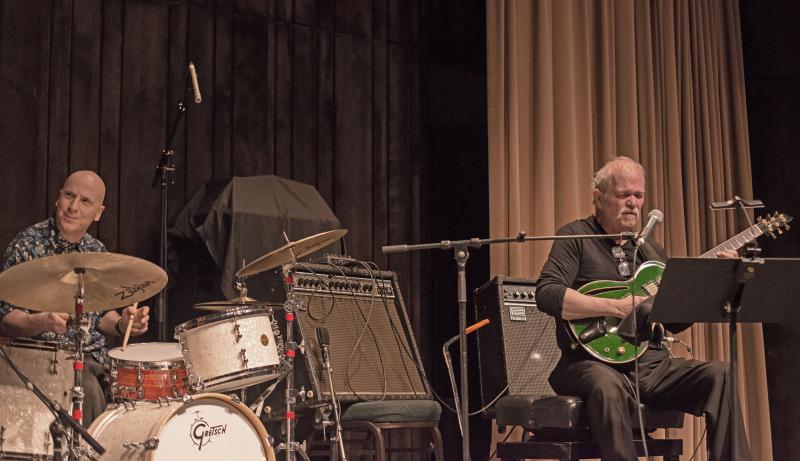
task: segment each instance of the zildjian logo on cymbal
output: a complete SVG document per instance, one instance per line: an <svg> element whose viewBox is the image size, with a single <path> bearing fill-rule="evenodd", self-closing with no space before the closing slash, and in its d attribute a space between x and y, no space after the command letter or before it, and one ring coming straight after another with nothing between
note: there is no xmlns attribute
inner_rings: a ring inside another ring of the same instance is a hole
<svg viewBox="0 0 800 461"><path fill-rule="evenodd" d="M122 286L123 290L114 294L121 299L119 300L124 300L132 296L138 292L144 292L147 287L155 283L154 281L147 281L131 286Z"/></svg>

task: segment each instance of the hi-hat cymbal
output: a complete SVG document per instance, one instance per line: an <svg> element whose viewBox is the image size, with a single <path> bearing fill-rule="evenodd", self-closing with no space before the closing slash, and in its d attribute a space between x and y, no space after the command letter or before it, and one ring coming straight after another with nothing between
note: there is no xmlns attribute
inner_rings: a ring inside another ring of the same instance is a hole
<svg viewBox="0 0 800 461"><path fill-rule="evenodd" d="M32 260L13 266L0 274L0 299L16 306L39 311L74 313L75 297L78 291L78 275L75 269L83 269L84 293L84 311L103 311L125 306L148 299L162 290L167 284L167 273L158 266L150 262L136 257L113 253L91 252L53 255Z"/></svg>
<svg viewBox="0 0 800 461"><path fill-rule="evenodd" d="M246 296L244 297L239 297L229 300L211 301L195 304L192 306L196 309L208 311L218 311L237 306L250 306L258 303L259 302L255 299Z"/></svg>
<svg viewBox="0 0 800 461"><path fill-rule="evenodd" d="M246 277L290 263L295 260L311 254L335 242L344 236L348 231L344 229L337 229L316 234L287 244L260 257L244 267L236 273L237 277Z"/></svg>

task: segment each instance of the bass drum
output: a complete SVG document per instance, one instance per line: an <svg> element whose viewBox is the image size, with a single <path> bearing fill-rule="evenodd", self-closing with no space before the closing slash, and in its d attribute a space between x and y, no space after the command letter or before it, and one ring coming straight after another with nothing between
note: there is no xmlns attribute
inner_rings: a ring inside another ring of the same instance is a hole
<svg viewBox="0 0 800 461"><path fill-rule="evenodd" d="M248 407L229 396L213 393L205 393L175 401L158 403L140 402L121 404L99 416L89 428L89 432L107 450L98 460L116 461L131 460L155 461L235 459L239 461L275 461L275 456L264 427Z"/></svg>

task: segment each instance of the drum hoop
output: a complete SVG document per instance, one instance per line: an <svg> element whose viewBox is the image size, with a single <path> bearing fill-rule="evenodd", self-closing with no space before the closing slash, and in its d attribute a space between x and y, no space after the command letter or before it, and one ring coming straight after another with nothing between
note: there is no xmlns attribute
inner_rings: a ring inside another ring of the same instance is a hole
<svg viewBox="0 0 800 461"><path fill-rule="evenodd" d="M233 307L220 312L206 315L181 323L175 327L175 337L196 328L236 318L242 318L254 316L265 315L272 317L272 309L268 306L246 306L244 307Z"/></svg>
<svg viewBox="0 0 800 461"><path fill-rule="evenodd" d="M151 370L155 371L160 370L186 369L184 358L177 358L173 360L149 361L135 361L113 358L109 357L109 362L112 368L133 368L145 370Z"/></svg>
<svg viewBox="0 0 800 461"><path fill-rule="evenodd" d="M222 375L217 376L203 380L199 380L203 386L213 386L222 385L234 382L243 377L253 377L271 374L275 374L280 372L280 365L269 365L265 366L244 369ZM200 378L190 372L189 373L192 378Z"/></svg>
<svg viewBox="0 0 800 461"><path fill-rule="evenodd" d="M45 351L47 352L62 351L66 353L70 353L74 351L74 347L68 347L66 345L59 342L22 338L15 338L9 340L7 344L4 344L4 347L14 347L26 349L39 350Z"/></svg>
<svg viewBox="0 0 800 461"><path fill-rule="evenodd" d="M177 356L173 358L152 361L142 360L141 361L115 357L110 354L115 351L121 351L121 347L110 349L107 354L111 368L128 368L132 367L139 368L146 370L160 370L178 368L185 368L185 361L182 355ZM166 344L179 346L177 351L180 355L180 347L179 343L135 343L127 346L132 349L136 349L142 345L157 344Z"/></svg>

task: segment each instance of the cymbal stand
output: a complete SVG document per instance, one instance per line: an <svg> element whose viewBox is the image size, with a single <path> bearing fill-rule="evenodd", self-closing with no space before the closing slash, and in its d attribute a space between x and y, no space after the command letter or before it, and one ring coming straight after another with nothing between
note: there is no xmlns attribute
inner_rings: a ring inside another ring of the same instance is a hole
<svg viewBox="0 0 800 461"><path fill-rule="evenodd" d="M298 306L291 289L293 281L294 269L294 264L288 264L283 266L284 276L284 281L288 295L288 299L284 305L286 328L286 360L290 370L286 376L285 402L286 408L285 421L286 441L279 444L275 451L286 451L286 461L294 461L297 452L303 460L309 460L299 443L294 441L294 426L296 422L295 406L296 402L296 391L294 387L294 381L293 364L298 346L294 339L294 331L295 312Z"/></svg>
<svg viewBox="0 0 800 461"><path fill-rule="evenodd" d="M83 401L85 397L82 380L82 376L84 365L83 338L84 333L81 325L81 321L83 316L84 304L86 302L84 280L85 268L75 268L74 271L77 275L78 279L78 287L76 295L74 308L75 314L72 319L75 342L75 359L73 363L74 379L74 383L72 391L72 416L79 424L83 424ZM71 435L70 452L70 459L73 459L73 450L80 450L80 440L77 433L73 427Z"/></svg>

